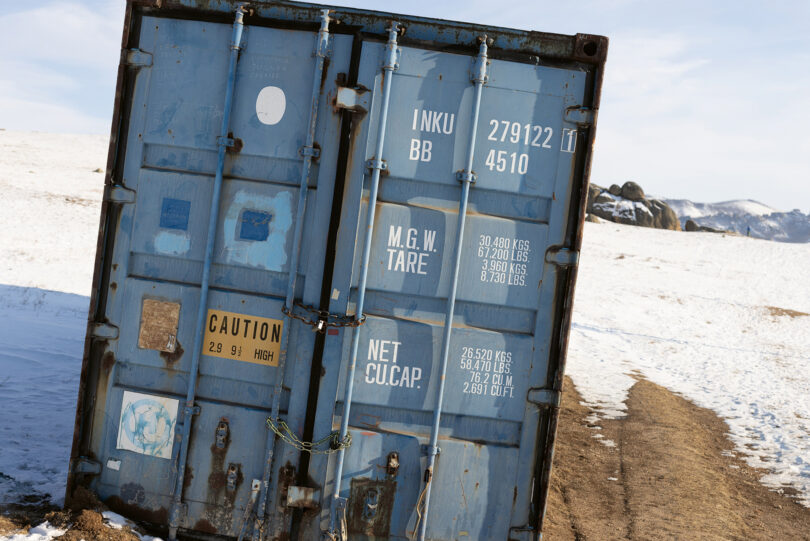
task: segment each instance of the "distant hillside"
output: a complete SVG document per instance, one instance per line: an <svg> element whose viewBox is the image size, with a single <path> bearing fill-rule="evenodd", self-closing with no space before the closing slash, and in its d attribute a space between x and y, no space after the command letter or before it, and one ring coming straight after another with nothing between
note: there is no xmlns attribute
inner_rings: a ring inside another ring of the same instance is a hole
<svg viewBox="0 0 810 541"><path fill-rule="evenodd" d="M810 241L810 214L806 215L797 209L789 212L782 212L761 203L750 200L740 200L715 203L698 203L681 199L664 199L677 215L683 228L689 219L701 226L721 230L731 231L757 238L782 242L804 243Z"/></svg>

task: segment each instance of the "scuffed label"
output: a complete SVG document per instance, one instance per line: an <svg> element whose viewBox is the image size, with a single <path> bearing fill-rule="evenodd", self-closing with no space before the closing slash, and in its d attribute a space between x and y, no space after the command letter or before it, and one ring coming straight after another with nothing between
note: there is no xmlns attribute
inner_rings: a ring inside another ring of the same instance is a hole
<svg viewBox="0 0 810 541"><path fill-rule="evenodd" d="M191 201L169 198L163 198L162 202L160 218L159 224L161 228L168 229L172 229L185 231L188 229Z"/></svg>
<svg viewBox="0 0 810 541"><path fill-rule="evenodd" d="M179 320L180 307L179 303L168 302L151 299L144 299L143 302L138 343L138 347L144 349L150 349L170 353L175 352L177 343L177 332Z"/></svg>
<svg viewBox="0 0 810 541"><path fill-rule="evenodd" d="M281 339L284 321L212 309L207 311L206 330L202 354L228 359L272 366L277 366L279 361Z"/></svg>
<svg viewBox="0 0 810 541"><path fill-rule="evenodd" d="M170 459L174 440L178 406L178 400L171 398L124 391L123 395L118 433L117 448L159 458Z"/></svg>

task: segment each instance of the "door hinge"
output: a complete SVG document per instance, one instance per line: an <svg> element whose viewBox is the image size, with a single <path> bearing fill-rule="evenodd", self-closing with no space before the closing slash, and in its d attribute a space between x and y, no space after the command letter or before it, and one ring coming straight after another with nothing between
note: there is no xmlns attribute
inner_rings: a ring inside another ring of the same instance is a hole
<svg viewBox="0 0 810 541"><path fill-rule="evenodd" d="M545 261L552 264L563 267L578 265L579 251L573 250L566 248L551 248L546 252Z"/></svg>
<svg viewBox="0 0 810 541"><path fill-rule="evenodd" d="M94 338L98 338L102 339L113 340L117 339L119 335L119 327L106 323L98 322L93 325L91 333Z"/></svg>
<svg viewBox="0 0 810 541"><path fill-rule="evenodd" d="M595 117L595 110L590 108L576 106L567 108L565 112L565 121L567 122L574 123L581 127L593 125Z"/></svg>
<svg viewBox="0 0 810 541"><path fill-rule="evenodd" d="M287 490L287 500L286 505L290 507L312 509L319 507L320 495L320 491L314 488L298 486L289 486Z"/></svg>
<svg viewBox="0 0 810 541"><path fill-rule="evenodd" d="M510 528L509 537L509 541L537 541L539 537L538 532L531 528L522 527L518 528Z"/></svg>
<svg viewBox="0 0 810 541"><path fill-rule="evenodd" d="M124 204L130 204L135 202L135 191L131 190L120 185L113 185L111 188L106 199L109 202Z"/></svg>
<svg viewBox="0 0 810 541"><path fill-rule="evenodd" d="M336 108L341 109L345 109L355 113L363 114L367 113L370 107L370 96L369 89L362 86L356 87L338 87L335 103Z"/></svg>
<svg viewBox="0 0 810 541"><path fill-rule="evenodd" d="M101 463L87 457L78 457L72 462L72 473L97 475L101 473L102 469Z"/></svg>
<svg viewBox="0 0 810 541"><path fill-rule="evenodd" d="M552 389L534 388L530 388L526 400L538 406L545 407L559 407L561 400L561 392Z"/></svg>
<svg viewBox="0 0 810 541"><path fill-rule="evenodd" d="M152 54L136 48L127 50L125 60L125 65L138 68L148 67L152 67Z"/></svg>

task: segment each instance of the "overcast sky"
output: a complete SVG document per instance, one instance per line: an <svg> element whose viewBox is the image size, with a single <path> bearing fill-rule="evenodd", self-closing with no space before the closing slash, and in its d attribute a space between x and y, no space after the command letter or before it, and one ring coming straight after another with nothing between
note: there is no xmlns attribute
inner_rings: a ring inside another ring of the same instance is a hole
<svg viewBox="0 0 810 541"><path fill-rule="evenodd" d="M599 122L592 182L603 185L635 180L650 194L706 202L751 198L785 211L795 208L810 212L810 3L806 1L684 0L669 2L630 0L557 1L525 0L410 0L403 2L364 0L341 0L344 5L558 33L591 33L609 36L610 44ZM108 134L123 18L124 0L11 2L4 0L0 3L0 129Z"/></svg>

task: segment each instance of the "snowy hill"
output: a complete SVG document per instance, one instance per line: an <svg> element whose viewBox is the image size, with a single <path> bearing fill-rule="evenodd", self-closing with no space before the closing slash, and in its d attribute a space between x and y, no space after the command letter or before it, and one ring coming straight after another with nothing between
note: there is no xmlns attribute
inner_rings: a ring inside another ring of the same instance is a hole
<svg viewBox="0 0 810 541"><path fill-rule="evenodd" d="M739 455L770 472L762 481L772 488L795 487L804 503L810 507L810 331L810 290L804 280L810 264L810 244L781 244L749 238L707 233L687 233L606 223L586 224L567 369L585 400L603 415L620 415L634 378L640 375L720 414L727 422ZM6 132L0 131L0 184L5 212L0 212L0 388L0 411L11 412L0 432L0 505L22 493L50 493L58 502L64 490L77 392L103 176L94 169L105 165L106 138ZM741 215L764 220L779 213L753 202L723 203L726 216ZM719 206L690 205L710 217L720 215Z"/></svg>
<svg viewBox="0 0 810 541"><path fill-rule="evenodd" d="M664 201L677 213L683 228L687 220L692 220L699 225L716 229L730 231L760 239L799 243L810 242L810 214L806 215L797 210L782 212L752 200L739 200L716 203L697 203L681 199L668 199Z"/></svg>

